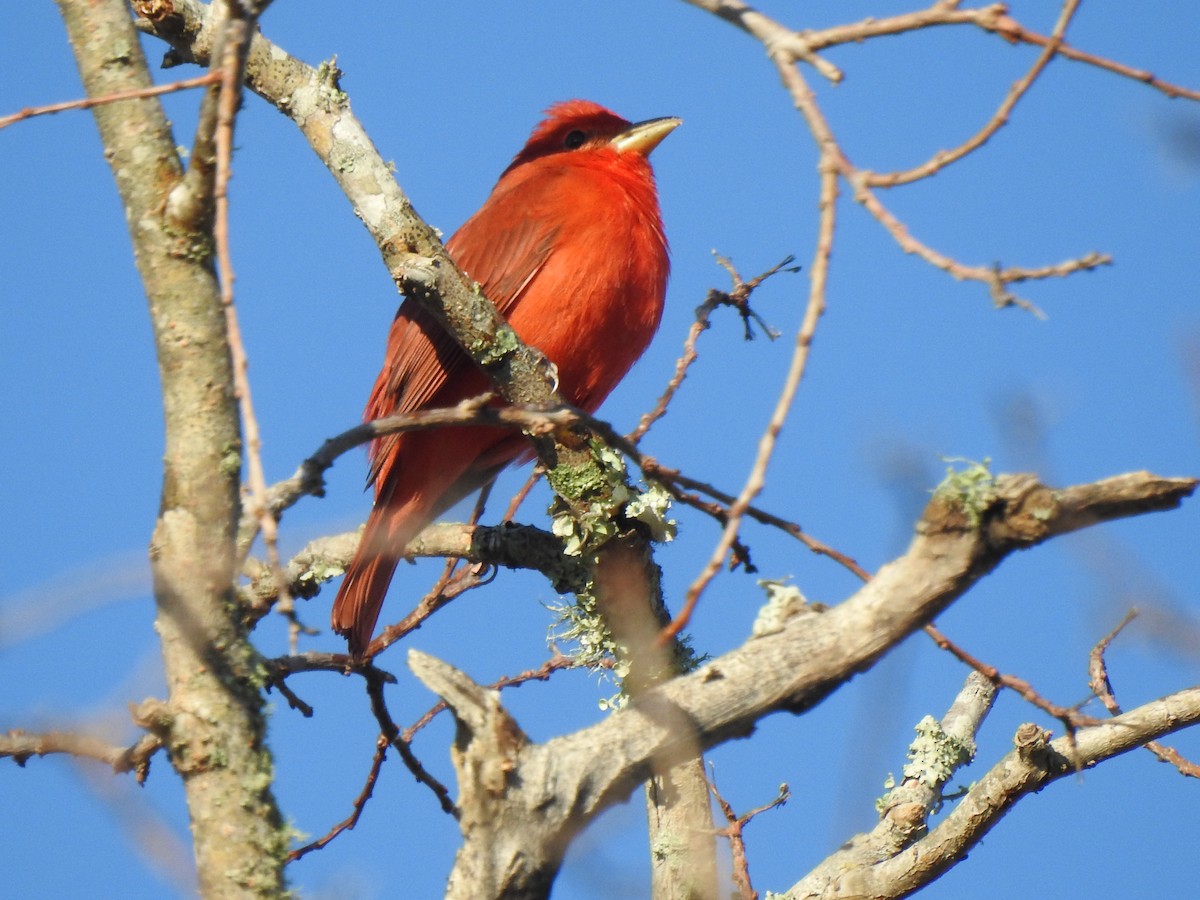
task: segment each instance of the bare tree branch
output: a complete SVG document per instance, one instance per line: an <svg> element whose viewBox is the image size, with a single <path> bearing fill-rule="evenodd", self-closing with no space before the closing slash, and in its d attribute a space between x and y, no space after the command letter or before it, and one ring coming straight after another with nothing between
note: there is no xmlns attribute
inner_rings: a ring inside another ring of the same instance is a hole
<svg viewBox="0 0 1200 900"><path fill-rule="evenodd" d="M687 0L689 2L735 24L761 40L797 110L801 113L819 149L821 172L835 171L852 189L854 198L885 228L901 248L958 279L976 281L986 285L997 307L1016 306L1042 316L1039 308L1009 292L1008 286L1019 282L1065 276L1112 263L1108 255L1092 252L1057 264L1038 267L966 265L915 238L905 224L884 205L872 187L911 182L933 174L977 148L1006 121L1009 112L1032 85L1049 61L1062 50L1062 35L1077 5L1077 0L1065 0L1053 34L1036 42L1047 48L1023 81L1016 86L987 125L958 149L937 154L930 162L907 173L879 175L855 166L837 138L796 62L811 60L816 51L834 45L939 25L974 24L1014 41L1030 35L1007 15L1007 7L1001 3L970 10L959 9L959 3L939 0L926 10L814 32L793 32L735 0Z"/></svg>
<svg viewBox="0 0 1200 900"><path fill-rule="evenodd" d="M1111 714L1120 715L1122 710L1114 695L1105 660L1105 653L1108 647L1116 637L1139 613L1133 608L1112 631L1098 642L1089 655L1089 683L1093 692ZM1183 776L1200 778L1200 766L1186 758L1172 747L1165 746L1156 741L1145 743L1145 748L1159 759L1177 768Z"/></svg>
<svg viewBox="0 0 1200 900"><path fill-rule="evenodd" d="M9 757L18 765L23 767L30 757L42 757L54 754L64 754L81 759L91 759L107 764L118 774L133 772L139 784L144 783L149 773L151 759L164 745L156 735L144 735L130 747L119 747L97 737L72 731L55 731L36 733L15 729L0 737L0 757Z"/></svg>
<svg viewBox="0 0 1200 900"><path fill-rule="evenodd" d="M40 116L53 114L66 111L90 109L100 105L127 100L154 97L199 87L207 87L220 81L221 75L217 72L210 72L203 75L162 85L158 85L115 92L105 96L91 97L25 108L9 115L0 116L0 130L18 122Z"/></svg>

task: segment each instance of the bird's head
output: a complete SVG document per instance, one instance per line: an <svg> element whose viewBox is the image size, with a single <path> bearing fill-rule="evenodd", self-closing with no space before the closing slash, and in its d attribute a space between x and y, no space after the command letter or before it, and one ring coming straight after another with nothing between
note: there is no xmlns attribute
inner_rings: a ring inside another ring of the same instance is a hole
<svg viewBox="0 0 1200 900"><path fill-rule="evenodd" d="M602 150L620 154L633 153L645 159L663 139L683 121L679 118L667 117L652 119L634 124L594 102L576 99L557 103L546 110L546 117L535 128L525 145L509 166L506 173L526 163L558 154Z"/></svg>

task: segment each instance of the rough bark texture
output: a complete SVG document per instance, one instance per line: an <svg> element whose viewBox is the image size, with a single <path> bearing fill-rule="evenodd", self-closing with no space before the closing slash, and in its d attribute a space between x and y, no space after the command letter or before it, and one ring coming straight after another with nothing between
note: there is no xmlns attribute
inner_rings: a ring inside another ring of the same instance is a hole
<svg viewBox="0 0 1200 900"><path fill-rule="evenodd" d="M257 658L240 626L233 595L241 447L223 310L210 257L211 232L173 232L162 219L168 195L183 176L170 127L157 100L134 100L98 106L94 113L126 214L137 263L148 298L161 375L166 438L161 509L150 547L157 607L156 628L162 642L169 701L145 703L139 711L142 724L162 738L186 789L201 893L207 897L278 896L283 889L283 859L289 840L271 792L272 762L263 740L265 731ZM88 95L93 96L151 85L135 31L123 0L58 0Z"/></svg>
<svg viewBox="0 0 1200 900"><path fill-rule="evenodd" d="M680 759L729 739L749 735L762 717L773 712L808 710L954 601L1012 552L1106 519L1172 508L1195 489L1196 481L1135 473L1055 491L1028 475L1002 476L982 494L967 501L935 497L925 512L911 547L853 596L827 612L794 615L692 673L645 692L605 722L543 744L531 744L499 702L498 695L475 685L462 673L414 650L409 665L426 685L446 699L459 721L455 762L460 781L465 840L453 875L451 896L465 897L468 885L487 897L543 897L572 834L606 808L625 799L667 759ZM1084 765L1200 720L1200 690L1180 693L1078 733ZM1015 776L1007 760L999 765L1016 780L1006 802L991 802L997 814L1044 782L1066 774L1058 741L1052 754L1035 755ZM968 819L958 827L966 839L936 864L948 867L995 822L971 818L973 805L960 805L952 816ZM896 879L895 883L916 888L919 878ZM925 884L942 869L924 867ZM1131 721L1138 721L1137 740L1129 739ZM920 853L916 855L901 865L918 866ZM877 896L848 889L844 896Z"/></svg>

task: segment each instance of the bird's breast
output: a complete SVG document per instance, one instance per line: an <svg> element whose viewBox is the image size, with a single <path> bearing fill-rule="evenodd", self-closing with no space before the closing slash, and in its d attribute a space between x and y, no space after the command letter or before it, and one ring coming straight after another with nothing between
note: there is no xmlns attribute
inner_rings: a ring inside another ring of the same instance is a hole
<svg viewBox="0 0 1200 900"><path fill-rule="evenodd" d="M508 317L521 339L543 351L558 367L561 393L572 403L591 410L598 406L646 349L661 320L668 270L668 258L656 202L632 196L618 186L583 193L554 230L555 240L546 260Z"/></svg>

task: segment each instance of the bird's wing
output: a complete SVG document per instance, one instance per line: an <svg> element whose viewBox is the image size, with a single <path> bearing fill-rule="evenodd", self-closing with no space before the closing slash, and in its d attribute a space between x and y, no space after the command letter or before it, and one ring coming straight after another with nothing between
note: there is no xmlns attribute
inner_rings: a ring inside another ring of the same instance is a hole
<svg viewBox="0 0 1200 900"><path fill-rule="evenodd" d="M483 378L452 378L457 372L474 368L472 362L440 324L413 299L404 300L391 326L385 361L364 412L367 420L393 414L401 414L432 406L450 405L488 388ZM448 241L447 248L461 268L479 284L485 294L505 316L512 310L549 257L557 230L529 216L509 191L498 192ZM372 449L371 480L375 478L389 446L395 442L393 438L376 442ZM448 382L456 386L455 390L445 390Z"/></svg>

